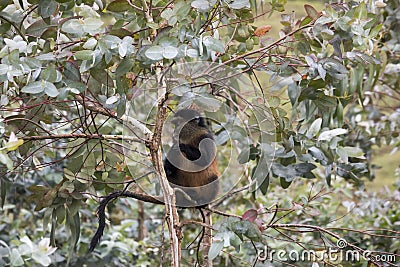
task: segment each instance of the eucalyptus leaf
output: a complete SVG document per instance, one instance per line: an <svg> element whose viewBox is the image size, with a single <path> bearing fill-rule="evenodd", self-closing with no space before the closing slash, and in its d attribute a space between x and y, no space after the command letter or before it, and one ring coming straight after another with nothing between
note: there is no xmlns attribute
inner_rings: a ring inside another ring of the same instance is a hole
<svg viewBox="0 0 400 267"><path fill-rule="evenodd" d="M58 89L57 89L53 83L47 82L45 80L45 86L44 90L45 94L46 94L51 97L56 97L59 93Z"/></svg>
<svg viewBox="0 0 400 267"><path fill-rule="evenodd" d="M216 0L194 0L191 4L192 7L202 12L204 12L209 11L216 2Z"/></svg>
<svg viewBox="0 0 400 267"><path fill-rule="evenodd" d="M307 14L310 18L315 19L319 16L319 12L312 6L308 4L305 4L304 7Z"/></svg>
<svg viewBox="0 0 400 267"><path fill-rule="evenodd" d="M63 32L80 35L83 35L84 32L82 23L79 20L75 19L69 19L71 20L67 20L64 24L63 23L61 29Z"/></svg>
<svg viewBox="0 0 400 267"><path fill-rule="evenodd" d="M224 46L221 41L212 37L208 36L204 38L203 43L207 48L209 50L210 50L223 53L225 50L224 51Z"/></svg>
<svg viewBox="0 0 400 267"><path fill-rule="evenodd" d="M27 85L21 89L21 92L26 93L32 94L36 94L44 92L45 88L45 84L44 86L45 81L36 81Z"/></svg>
<svg viewBox="0 0 400 267"><path fill-rule="evenodd" d="M323 141L330 140L335 136L346 134L349 131L346 129L339 128L335 129L322 132L319 136L318 139L318 141Z"/></svg>
<svg viewBox="0 0 400 267"><path fill-rule="evenodd" d="M38 9L39 15L43 18L49 18L56 10L58 6L58 4L56 1L52 0L40 0L38 5Z"/></svg>
<svg viewBox="0 0 400 267"><path fill-rule="evenodd" d="M311 138L315 136L320 131L322 123L322 118L317 118L310 126L307 131L306 136L307 138Z"/></svg>
<svg viewBox="0 0 400 267"><path fill-rule="evenodd" d="M237 9L250 8L250 1L248 0L234 0L230 2L229 1L228 6L233 9Z"/></svg>
<svg viewBox="0 0 400 267"><path fill-rule="evenodd" d="M171 46L167 46L166 48L165 46L163 53L163 57L167 59L171 59L175 58L178 54L178 49L175 47Z"/></svg>
<svg viewBox="0 0 400 267"><path fill-rule="evenodd" d="M153 46L149 48L148 48L145 53L146 57L152 60L158 61L159 60L163 59L163 57L164 49L160 46Z"/></svg>
<svg viewBox="0 0 400 267"><path fill-rule="evenodd" d="M121 61L116 70L115 73L116 76L120 76L125 74L131 70L134 65L134 61L131 59L127 57L128 58L125 58Z"/></svg>

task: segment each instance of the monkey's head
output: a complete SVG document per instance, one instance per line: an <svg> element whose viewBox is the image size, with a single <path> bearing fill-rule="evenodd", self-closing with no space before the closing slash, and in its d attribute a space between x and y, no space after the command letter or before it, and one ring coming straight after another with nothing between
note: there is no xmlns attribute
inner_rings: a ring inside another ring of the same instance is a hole
<svg viewBox="0 0 400 267"><path fill-rule="evenodd" d="M201 115L200 113L194 110L190 109L182 109L175 113L174 117L171 122L175 125L174 138L178 140L178 133L179 135L179 139L180 143L187 143L199 136L209 133L205 119Z"/></svg>

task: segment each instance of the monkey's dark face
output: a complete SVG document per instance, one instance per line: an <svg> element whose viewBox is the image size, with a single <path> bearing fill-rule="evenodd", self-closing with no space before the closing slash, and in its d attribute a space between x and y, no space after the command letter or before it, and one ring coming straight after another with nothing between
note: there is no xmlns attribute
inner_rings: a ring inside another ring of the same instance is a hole
<svg viewBox="0 0 400 267"><path fill-rule="evenodd" d="M197 136L202 135L208 133L208 129L204 118L197 111L188 109L184 109L177 112L173 118L172 122L175 126L174 139L178 140L178 134L180 143L187 143L191 140Z"/></svg>

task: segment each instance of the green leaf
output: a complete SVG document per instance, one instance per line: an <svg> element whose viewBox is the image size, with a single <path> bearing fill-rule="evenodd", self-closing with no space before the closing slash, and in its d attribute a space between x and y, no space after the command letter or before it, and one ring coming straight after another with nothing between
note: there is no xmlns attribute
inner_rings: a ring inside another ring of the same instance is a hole
<svg viewBox="0 0 400 267"><path fill-rule="evenodd" d="M273 10L277 10L275 11L281 12L285 11L284 7L286 3L287 0L273 0L270 2L272 9Z"/></svg>
<svg viewBox="0 0 400 267"><path fill-rule="evenodd" d="M22 139L18 139L13 131L12 133L11 131L10 136L8 141L5 145L4 148L5 148L9 151L13 151L15 150L24 143L24 140Z"/></svg>
<svg viewBox="0 0 400 267"><path fill-rule="evenodd" d="M58 6L58 3L52 0L40 0L38 6L38 11L39 15L43 18L49 18L56 10Z"/></svg>
<svg viewBox="0 0 400 267"><path fill-rule="evenodd" d="M127 57L121 61L116 70L115 73L116 76L120 76L125 74L131 70L134 65L134 64L133 60Z"/></svg>
<svg viewBox="0 0 400 267"><path fill-rule="evenodd" d="M320 131L322 123L322 118L318 118L311 124L306 134L306 137L310 139L313 137Z"/></svg>
<svg viewBox="0 0 400 267"><path fill-rule="evenodd" d="M118 12L124 12L132 10L132 7L127 0L117 0L113 1L108 5L106 9L109 11L120 13Z"/></svg>
<svg viewBox="0 0 400 267"><path fill-rule="evenodd" d="M250 147L246 147L246 148L242 150L240 154L238 156L238 160L239 164L244 164L249 161L250 157Z"/></svg>
<svg viewBox="0 0 400 267"><path fill-rule="evenodd" d="M0 3L0 10L2 10L6 7L11 4L13 4L13 1L11 0L1 0Z"/></svg>
<svg viewBox="0 0 400 267"><path fill-rule="evenodd" d="M361 148L357 147L351 147L347 146L345 147L340 147L338 148L342 149L346 152L349 157L364 158L364 152Z"/></svg>
<svg viewBox="0 0 400 267"><path fill-rule="evenodd" d="M36 81L27 85L21 89L21 92L26 93L32 94L36 94L44 92L45 88L44 83L46 81Z"/></svg>
<svg viewBox="0 0 400 267"><path fill-rule="evenodd" d="M46 81L44 82L45 90L44 88L45 94L46 94L51 97L56 97L59 93L58 89L56 88L54 84Z"/></svg>
<svg viewBox="0 0 400 267"><path fill-rule="evenodd" d="M228 131L223 130L225 131L223 131L217 134L215 138L215 142L217 146L226 144L230 138L230 136L228 132Z"/></svg>
<svg viewBox="0 0 400 267"><path fill-rule="evenodd" d="M199 57L199 53L198 50L190 48L191 49L187 49L186 51L186 55L190 57L191 58L195 58Z"/></svg>
<svg viewBox="0 0 400 267"><path fill-rule="evenodd" d="M381 30L383 26L383 24L378 24L380 25L377 25L373 28L371 30L369 34L370 39L371 38L375 38Z"/></svg>
<svg viewBox="0 0 400 267"><path fill-rule="evenodd" d="M41 20L36 21L32 24L26 29L26 35L31 36L37 37L41 37L44 32L50 28L56 28L56 25L50 25L46 23L44 22L46 21L39 19Z"/></svg>
<svg viewBox="0 0 400 267"><path fill-rule="evenodd" d="M208 48L206 49L210 50L223 53L225 50L224 51L224 46L221 41L212 37L208 36L205 36L203 40L203 44Z"/></svg>
<svg viewBox="0 0 400 267"><path fill-rule="evenodd" d="M66 214L66 210L64 206L65 205L60 205L56 208L56 212L57 222L60 224L64 222Z"/></svg>
<svg viewBox="0 0 400 267"><path fill-rule="evenodd" d="M46 81L51 82L56 82L57 80L57 72L54 65L52 64L48 66L41 72L41 78Z"/></svg>
<svg viewBox="0 0 400 267"><path fill-rule="evenodd" d="M6 64L0 64L0 75L3 75L7 73L9 69L9 66Z"/></svg>
<svg viewBox="0 0 400 267"><path fill-rule="evenodd" d="M281 177L280 178L280 184L283 189L287 189L290 185L292 182L293 181L287 181L285 178Z"/></svg>
<svg viewBox="0 0 400 267"><path fill-rule="evenodd" d="M317 159L317 161L321 163L321 164L325 166L328 162L328 159L324 153L318 148L314 146L310 148L309 147L309 152L311 155L312 156Z"/></svg>
<svg viewBox="0 0 400 267"><path fill-rule="evenodd" d="M328 73L332 73L347 74L348 72L345 66L338 60L331 58L326 58L319 61L319 62Z"/></svg>
<svg viewBox="0 0 400 267"><path fill-rule="evenodd" d="M285 180L289 182L293 180L298 174L293 166L294 165L284 166L283 165L278 163L274 163L271 167L271 169L275 176L285 178Z"/></svg>
<svg viewBox="0 0 400 267"><path fill-rule="evenodd" d="M216 258L219 254L223 248L224 246L224 242L222 240L220 241L213 240L215 241L212 243L208 252L208 257L210 261Z"/></svg>
<svg viewBox="0 0 400 267"><path fill-rule="evenodd" d="M307 25L312 21L312 18L308 16L306 16L301 22L299 26L300 27Z"/></svg>
<svg viewBox="0 0 400 267"><path fill-rule="evenodd" d="M216 0L196 0L191 3L191 5L192 7L202 12L206 12L208 11L213 7L216 2Z"/></svg>
<svg viewBox="0 0 400 267"><path fill-rule="evenodd" d="M167 46L166 48L165 46L163 53L163 57L167 59L171 59L175 58L178 54L178 49L175 47L171 46Z"/></svg>
<svg viewBox="0 0 400 267"><path fill-rule="evenodd" d="M70 248L68 256L69 260L68 261L70 260L73 255L74 252L80 235L80 219L79 212L78 212L74 215L72 215L67 209L66 218L66 222L65 224L68 228L70 232Z"/></svg>
<svg viewBox="0 0 400 267"><path fill-rule="evenodd" d="M334 136L343 135L341 134L345 134L349 131L346 129L339 128L335 129L322 132L319 136L318 139L318 141L322 141L331 140Z"/></svg>
<svg viewBox="0 0 400 267"><path fill-rule="evenodd" d="M305 4L304 7L307 14L310 18L314 19L318 18L320 13L312 6L308 4Z"/></svg>
<svg viewBox="0 0 400 267"><path fill-rule="evenodd" d="M221 101L215 98L213 98L206 96L200 95L195 98L195 103L202 107L206 109L208 109L208 111L216 111L220 108L222 104Z"/></svg>
<svg viewBox="0 0 400 267"><path fill-rule="evenodd" d="M356 19L362 20L366 18L367 14L367 10L366 3L364 2L362 2L358 4L355 10L353 18L358 18Z"/></svg>
<svg viewBox="0 0 400 267"><path fill-rule="evenodd" d="M79 20L75 19L72 19L67 21L63 24L62 25L61 30L64 32L73 34L82 35L83 35L84 31L83 30L83 26L81 22Z"/></svg>
<svg viewBox="0 0 400 267"><path fill-rule="evenodd" d="M93 58L93 54L95 53L91 50L82 50L75 52L75 54L74 55L76 59L81 60L92 60Z"/></svg>
<svg viewBox="0 0 400 267"><path fill-rule="evenodd" d="M280 98L276 96L271 96L269 97L268 97L267 101L271 109L272 108L278 108L280 104Z"/></svg>
<svg viewBox="0 0 400 267"><path fill-rule="evenodd" d="M238 220L240 221L233 222L229 225L229 229L231 230L242 239L243 237L242 238L243 235L253 241L258 241L262 240L262 234L257 225L249 221L243 220Z"/></svg>
<svg viewBox="0 0 400 267"><path fill-rule="evenodd" d="M97 44L98 43L96 38L92 37L90 38L84 43L83 48L91 50L94 49Z"/></svg>
<svg viewBox="0 0 400 267"><path fill-rule="evenodd" d="M82 28L84 32L86 32L90 34L94 34L98 33L100 29L103 24L103 22L101 19L101 18L94 17L84 18L84 23L82 24Z"/></svg>
<svg viewBox="0 0 400 267"><path fill-rule="evenodd" d="M81 75L79 69L79 67L71 61L67 61L65 64L63 72L63 74L66 78L75 82L80 82L81 80Z"/></svg>
<svg viewBox="0 0 400 267"><path fill-rule="evenodd" d="M320 109L324 110L336 107L338 102L336 98L331 96L325 95L324 93L320 92L316 95L318 95L317 100L316 98L315 103Z"/></svg>
<svg viewBox="0 0 400 267"><path fill-rule="evenodd" d="M1 163L7 166L8 171L9 170L13 169L13 162L10 157L9 157L7 153L4 153L0 151L0 163Z"/></svg>
<svg viewBox="0 0 400 267"><path fill-rule="evenodd" d="M292 83L288 85L288 95L290 99L292 105L296 105L295 104L300 94L300 89L297 85L296 83Z"/></svg>
<svg viewBox="0 0 400 267"><path fill-rule="evenodd" d="M71 215L71 216L75 216L78 212L81 206L82 201L79 199L73 199L71 204L69 206L68 204L68 209Z"/></svg>
<svg viewBox="0 0 400 267"><path fill-rule="evenodd" d="M186 93L191 91L191 89L189 85L183 84L181 85L179 85L173 88L172 87L171 93L172 93L178 96L182 96Z"/></svg>
<svg viewBox="0 0 400 267"><path fill-rule="evenodd" d="M105 85L111 88L114 87L113 79L109 76L109 75L104 69L96 68L92 68L90 71L91 76L97 81L100 83Z"/></svg>
<svg viewBox="0 0 400 267"><path fill-rule="evenodd" d="M111 105L115 103L119 100L119 97L114 95L114 96L109 97L106 101L105 104L107 105Z"/></svg>
<svg viewBox="0 0 400 267"><path fill-rule="evenodd" d="M326 73L326 71L321 64L317 64L317 67L318 73L323 80L325 81Z"/></svg>
<svg viewBox="0 0 400 267"><path fill-rule="evenodd" d="M230 2L229 1L228 6L233 9L237 9L250 8L250 1L248 0L234 0Z"/></svg>
<svg viewBox="0 0 400 267"><path fill-rule="evenodd" d="M11 266L20 266L24 265L24 261L21 256L19 250L15 248L12 248L10 255L10 262Z"/></svg>
<svg viewBox="0 0 400 267"><path fill-rule="evenodd" d="M300 164L295 164L294 167L298 176L300 177L312 179L316 177L315 176L311 171L318 167L317 166L311 163L298 163Z"/></svg>
<svg viewBox="0 0 400 267"><path fill-rule="evenodd" d="M339 155L340 159L341 158L343 162L347 164L348 162L348 158L347 151L342 147L338 147L336 151L337 155Z"/></svg>
<svg viewBox="0 0 400 267"><path fill-rule="evenodd" d="M164 49L160 46L153 46L149 48L148 48L145 53L146 57L152 60L158 61L159 60L163 59L163 55Z"/></svg>

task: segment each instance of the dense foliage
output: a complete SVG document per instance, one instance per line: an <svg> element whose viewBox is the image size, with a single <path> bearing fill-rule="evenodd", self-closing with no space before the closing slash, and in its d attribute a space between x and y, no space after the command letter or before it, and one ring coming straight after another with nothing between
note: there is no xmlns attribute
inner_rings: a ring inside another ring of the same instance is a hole
<svg viewBox="0 0 400 267"><path fill-rule="evenodd" d="M263 264L259 254L267 249L304 250L325 250L336 246L340 236L349 244L343 250L372 251L370 260L342 261L343 266L362 266L394 263L393 257L379 260L380 253L399 254L399 185L384 196L363 192L364 181L375 178L371 157L374 146L390 145L395 151L400 144L399 73L400 4L398 0L379 1L365 0L329 3L322 12L307 4L304 18L285 11L286 0L272 0L265 4L247 0L220 1L208 0L180 1L37 0L17 1L0 0L0 58L1 106L0 192L2 208L0 222L0 265L27 266L58 264L105 266L170 264L168 235L164 235L164 208L126 198L110 204L109 215L111 225L95 253L87 255L89 241L96 228L95 208L100 197L116 190L142 190L153 195L162 195L160 180L149 152L149 134L162 137L164 150L170 145L167 122L162 134L159 128L160 101L171 109L192 106L205 110L215 133L223 184L221 199L212 207L224 212L225 216L214 213L214 238L207 256L217 265L233 265ZM188 223L183 225L182 264L193 265L197 259L196 242L191 244L201 227ZM264 19L276 12L282 13L280 37L275 40L267 36L271 25L254 26L255 18ZM202 220L196 211L179 210L182 219ZM303 265L318 264L319 259L308 259ZM283 259L281 265L296 261Z"/></svg>

